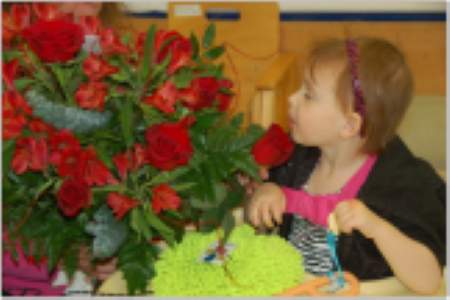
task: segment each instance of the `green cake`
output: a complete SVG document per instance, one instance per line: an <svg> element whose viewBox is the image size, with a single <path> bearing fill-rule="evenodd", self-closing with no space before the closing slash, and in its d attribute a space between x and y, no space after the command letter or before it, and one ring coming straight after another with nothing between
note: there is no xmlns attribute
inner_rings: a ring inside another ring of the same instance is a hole
<svg viewBox="0 0 450 300"><path fill-rule="evenodd" d="M234 283L226 273L223 267L209 263L197 261L205 249L217 240L217 232L207 234L193 233L186 235L181 243L164 251L159 259L155 264L157 275L152 281L152 288L155 296L271 296L293 287L301 283L304 273L301 254L285 240L278 236L255 235L255 230L247 225L242 225L233 231L227 243L238 244L237 248L231 253L227 260L227 266L236 283Z"/></svg>

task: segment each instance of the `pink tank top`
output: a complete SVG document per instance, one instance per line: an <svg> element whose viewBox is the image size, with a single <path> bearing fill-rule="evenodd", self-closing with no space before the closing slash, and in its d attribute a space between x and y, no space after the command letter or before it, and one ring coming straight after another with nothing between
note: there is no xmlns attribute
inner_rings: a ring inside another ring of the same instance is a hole
<svg viewBox="0 0 450 300"><path fill-rule="evenodd" d="M298 190L282 187L282 189L286 197L286 213L294 213L299 215L325 227L328 227L327 221L329 214L333 212L336 205L341 201L353 199L357 196L358 191L365 181L370 171L376 160L377 156L375 155L370 155L361 167L352 177L343 188L340 193L320 195L311 195L302 189Z"/></svg>

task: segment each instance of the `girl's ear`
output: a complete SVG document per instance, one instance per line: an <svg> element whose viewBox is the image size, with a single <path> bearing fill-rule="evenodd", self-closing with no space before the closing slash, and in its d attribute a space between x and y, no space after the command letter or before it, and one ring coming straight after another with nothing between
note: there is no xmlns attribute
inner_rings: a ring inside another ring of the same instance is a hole
<svg viewBox="0 0 450 300"><path fill-rule="evenodd" d="M352 112L347 115L346 122L341 132L341 137L346 138L351 138L359 134L362 126L362 118L359 114L355 112Z"/></svg>

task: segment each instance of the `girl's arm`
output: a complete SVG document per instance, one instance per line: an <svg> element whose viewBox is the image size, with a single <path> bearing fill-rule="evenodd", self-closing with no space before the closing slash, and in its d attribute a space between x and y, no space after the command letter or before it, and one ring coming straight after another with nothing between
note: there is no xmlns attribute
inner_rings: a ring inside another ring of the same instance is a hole
<svg viewBox="0 0 450 300"><path fill-rule="evenodd" d="M442 277L442 273L437 259L433 253L429 248L404 234L390 223L373 212L368 208L359 200L351 200L339 203L335 209L336 218L340 230L345 233L350 233L353 229L357 229L366 237L372 239L386 260L396 276L410 289L419 294L434 294L438 289L441 283Z"/></svg>
<svg viewBox="0 0 450 300"><path fill-rule="evenodd" d="M380 221L377 230L374 231L373 239L378 248L392 269L395 275L409 288L415 292L422 294L431 295L437 292L440 286L442 279L442 273L437 259L429 248L405 235L395 227L388 222L380 218Z"/></svg>

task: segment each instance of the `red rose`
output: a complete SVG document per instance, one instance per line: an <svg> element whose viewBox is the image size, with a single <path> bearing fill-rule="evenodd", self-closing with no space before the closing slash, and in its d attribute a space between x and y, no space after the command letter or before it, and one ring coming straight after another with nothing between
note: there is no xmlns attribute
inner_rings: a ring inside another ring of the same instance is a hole
<svg viewBox="0 0 450 300"><path fill-rule="evenodd" d="M170 209L177 210L180 205L181 201L179 197L173 188L169 187L168 183L164 183L153 188L152 191L154 195L152 199L152 208L155 213L158 214L163 211Z"/></svg>
<svg viewBox="0 0 450 300"><path fill-rule="evenodd" d="M278 124L272 124L268 131L266 133L254 146L251 152L255 160L259 165L266 166L271 166L269 167L280 165L288 160L294 148L294 144L289 137Z"/></svg>
<svg viewBox="0 0 450 300"><path fill-rule="evenodd" d="M89 206L92 198L92 194L89 188L85 185L73 179L70 179L63 182L59 190L56 195L58 202L59 207L66 216L72 216L76 215L81 208Z"/></svg>
<svg viewBox="0 0 450 300"><path fill-rule="evenodd" d="M189 136L187 129L184 127L182 122L176 123L178 124L164 123L154 125L148 128L146 133L148 160L149 158L149 163L162 170L169 171L179 166L187 164L193 152L193 148Z"/></svg>
<svg viewBox="0 0 450 300"><path fill-rule="evenodd" d="M84 42L84 34L83 29L81 26L66 20L54 20L52 21L42 21L34 24L23 31L22 36L30 47L40 58L43 62L65 62L73 58Z"/></svg>

